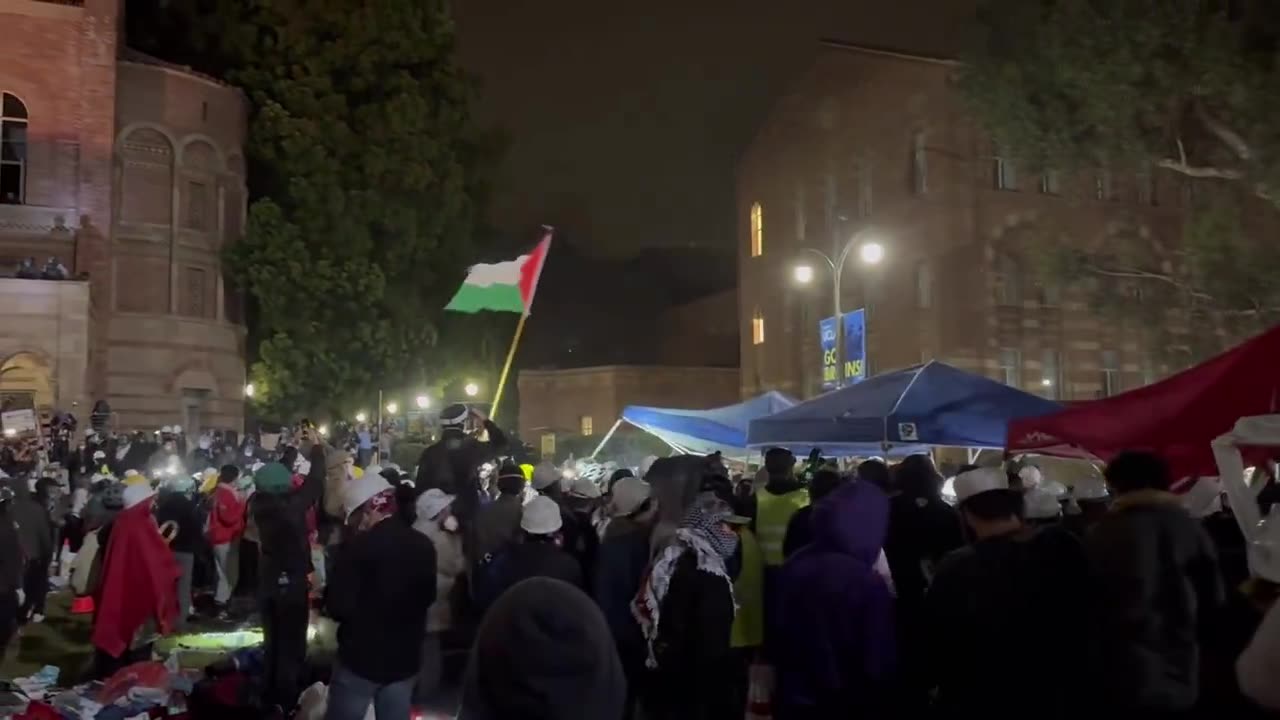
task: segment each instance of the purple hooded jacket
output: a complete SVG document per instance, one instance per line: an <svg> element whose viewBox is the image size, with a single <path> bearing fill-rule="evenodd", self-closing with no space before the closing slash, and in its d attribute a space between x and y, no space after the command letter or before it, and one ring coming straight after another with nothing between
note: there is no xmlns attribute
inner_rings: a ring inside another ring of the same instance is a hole
<svg viewBox="0 0 1280 720"><path fill-rule="evenodd" d="M771 619L777 641L778 702L784 707L859 710L859 717L875 717L883 711L884 689L896 663L892 591L873 568L885 540L890 506L884 493L869 483L848 482L817 504L812 513L813 542L788 559L781 570L776 604Z"/></svg>

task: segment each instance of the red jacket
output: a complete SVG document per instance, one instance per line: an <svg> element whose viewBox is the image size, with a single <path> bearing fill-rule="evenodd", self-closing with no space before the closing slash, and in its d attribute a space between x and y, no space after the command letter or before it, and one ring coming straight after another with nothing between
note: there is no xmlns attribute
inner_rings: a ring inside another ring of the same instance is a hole
<svg viewBox="0 0 1280 720"><path fill-rule="evenodd" d="M171 632L178 613L176 585L180 572L178 566L151 515L152 499L122 511L113 522L107 547L99 550L103 555L102 567L103 579L96 602L97 610L92 636L94 646L117 658L129 647L135 633L149 619L154 619L161 634Z"/></svg>
<svg viewBox="0 0 1280 720"><path fill-rule="evenodd" d="M243 533L245 526L245 505L237 491L228 484L219 483L215 490L208 525L207 538L212 545L226 544L239 538Z"/></svg>

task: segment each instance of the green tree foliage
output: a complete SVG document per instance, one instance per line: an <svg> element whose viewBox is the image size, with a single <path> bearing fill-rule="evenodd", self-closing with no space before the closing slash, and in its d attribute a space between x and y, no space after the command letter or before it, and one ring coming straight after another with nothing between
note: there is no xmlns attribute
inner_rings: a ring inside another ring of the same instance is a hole
<svg viewBox="0 0 1280 720"><path fill-rule="evenodd" d="M251 295L257 357L250 373L264 409L279 414L342 409L350 398L419 378L429 369L442 308L472 258L487 147L468 113L473 88L454 61L454 28L444 3L433 0L255 0L202 8L217 39L195 44L214 46L231 82L245 90L251 102L249 155L254 196L244 240L230 248L227 265L237 283Z"/></svg>
<svg viewBox="0 0 1280 720"><path fill-rule="evenodd" d="M1280 290L1271 279L1280 249L1270 236L1280 189L1280 98L1276 51L1280 40L1280 4L1261 0L987 0L979 14L983 32L960 73L959 86L998 146L1031 167L1093 172L1102 166L1125 178L1157 175L1164 205L1182 204L1183 225L1152 228L1137 211L1104 238L1053 237L1034 244L1035 264L1048 281L1086 287L1092 305L1140 332L1166 333L1171 308L1178 308L1195 338L1218 332L1234 337L1280 319Z"/></svg>

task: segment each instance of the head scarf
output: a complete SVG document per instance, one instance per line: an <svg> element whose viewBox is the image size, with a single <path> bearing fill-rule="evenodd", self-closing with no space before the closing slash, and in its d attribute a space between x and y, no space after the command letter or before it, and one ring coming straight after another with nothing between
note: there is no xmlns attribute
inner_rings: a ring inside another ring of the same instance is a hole
<svg viewBox="0 0 1280 720"><path fill-rule="evenodd" d="M648 648L647 667L658 668L653 646L657 638L661 603L667 592L678 561L688 552L694 553L697 561L697 569L722 578L732 598L733 584L724 563L736 550L738 539L737 534L721 525L735 515L728 503L710 493L701 493L685 513L673 538L658 553L642 583L640 591L632 604L632 612L640 626Z"/></svg>

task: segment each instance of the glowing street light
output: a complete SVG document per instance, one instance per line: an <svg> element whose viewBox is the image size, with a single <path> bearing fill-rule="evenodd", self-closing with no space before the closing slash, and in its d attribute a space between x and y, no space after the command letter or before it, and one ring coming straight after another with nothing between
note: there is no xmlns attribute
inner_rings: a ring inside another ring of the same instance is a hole
<svg viewBox="0 0 1280 720"><path fill-rule="evenodd" d="M386 411L391 415L395 415L398 410L398 404L393 401L386 404Z"/></svg>
<svg viewBox="0 0 1280 720"><path fill-rule="evenodd" d="M862 245L859 250L859 256L862 262L871 265L877 264L883 260L885 253L884 247L878 243L874 242L867 242Z"/></svg>
<svg viewBox="0 0 1280 720"><path fill-rule="evenodd" d="M811 265L805 264L801 264L794 267L793 274L795 281L801 284L807 284L813 281L814 275L814 269Z"/></svg>
<svg viewBox="0 0 1280 720"><path fill-rule="evenodd" d="M423 394L424 395L418 395L415 400L416 406L421 410L426 410L430 405L430 399L427 395Z"/></svg>
<svg viewBox="0 0 1280 720"><path fill-rule="evenodd" d="M363 423L367 421L367 417L366 413L362 412L358 412L355 417L356 422Z"/></svg>
<svg viewBox="0 0 1280 720"><path fill-rule="evenodd" d="M464 390L465 394L469 397L476 397L479 393L479 386L474 382L469 382L465 385Z"/></svg>
<svg viewBox="0 0 1280 720"><path fill-rule="evenodd" d="M253 398L255 394L255 387L253 383L249 383L244 386L244 393L245 397L249 398Z"/></svg>
<svg viewBox="0 0 1280 720"><path fill-rule="evenodd" d="M1052 387L1053 383L1052 379L1048 378L1043 378L1041 382L1043 387Z"/></svg>
<svg viewBox="0 0 1280 720"><path fill-rule="evenodd" d="M318 428L318 433L323 437L327 437L329 432L327 425L320 425Z"/></svg>

